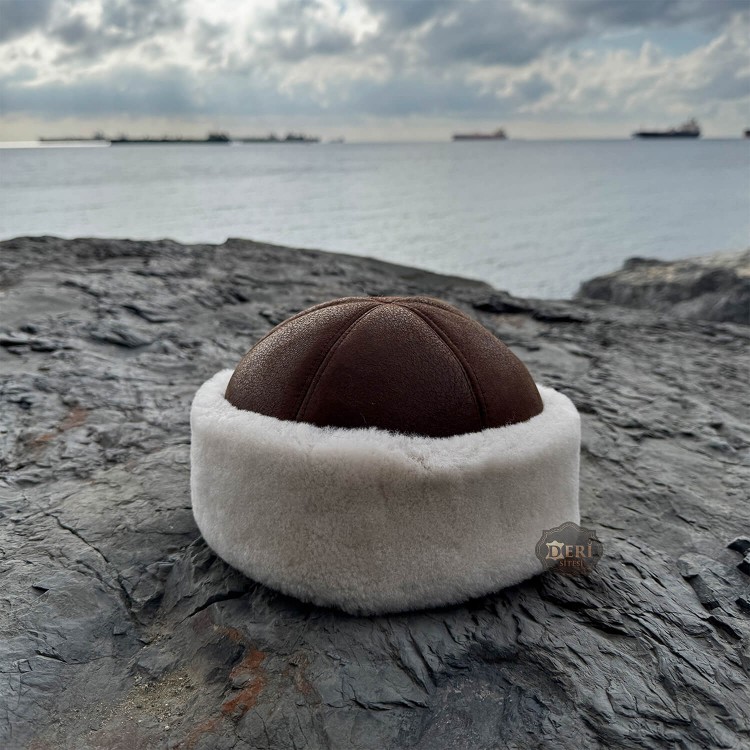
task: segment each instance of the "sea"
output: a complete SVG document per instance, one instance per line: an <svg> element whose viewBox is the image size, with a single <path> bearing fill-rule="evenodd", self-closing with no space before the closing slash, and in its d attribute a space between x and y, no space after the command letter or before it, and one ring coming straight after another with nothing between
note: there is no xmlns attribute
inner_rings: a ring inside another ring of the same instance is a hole
<svg viewBox="0 0 750 750"><path fill-rule="evenodd" d="M232 237L367 256L439 272L480 279L520 296L570 297L583 280L617 269L630 256L672 259L750 247L750 139L681 141L521 141L443 143L158 145L0 147L0 240L22 235L117 237L219 243Z"/></svg>

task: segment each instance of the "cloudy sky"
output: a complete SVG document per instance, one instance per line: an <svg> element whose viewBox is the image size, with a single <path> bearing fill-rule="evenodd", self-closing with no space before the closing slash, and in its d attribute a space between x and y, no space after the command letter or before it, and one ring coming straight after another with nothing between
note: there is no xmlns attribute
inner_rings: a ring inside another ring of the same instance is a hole
<svg viewBox="0 0 750 750"><path fill-rule="evenodd" d="M352 140L445 139L456 128L493 128L503 124L516 137L618 137L641 125L666 126L696 115L709 136L736 136L750 124L750 0L0 0L0 140L29 140L41 135L88 134L99 128L109 133L199 135L218 127L237 135L298 129L328 137L343 135Z"/></svg>

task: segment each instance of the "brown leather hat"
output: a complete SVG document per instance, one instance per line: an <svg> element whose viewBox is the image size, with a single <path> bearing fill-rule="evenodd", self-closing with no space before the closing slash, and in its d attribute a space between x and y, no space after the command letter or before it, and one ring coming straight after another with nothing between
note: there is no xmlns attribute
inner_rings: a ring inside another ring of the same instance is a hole
<svg viewBox="0 0 750 750"><path fill-rule="evenodd" d="M314 306L281 323L256 344L238 364L226 390L226 399L238 408L286 420L346 428L373 427L410 434L445 437L526 421L542 411L542 399L526 367L506 346L480 324L449 304L427 297L346 297Z"/></svg>
<svg viewBox="0 0 750 750"><path fill-rule="evenodd" d="M191 408L191 498L196 521L207 543L227 562L254 579L306 601L339 607L351 613L383 613L457 602L512 585L543 570L534 550L545 530L579 519L578 488L580 421L573 403L554 389L535 384L524 365L489 331L450 305L425 297L357 297L335 300L303 311L273 329L247 353L236 368L218 372L198 389Z"/></svg>

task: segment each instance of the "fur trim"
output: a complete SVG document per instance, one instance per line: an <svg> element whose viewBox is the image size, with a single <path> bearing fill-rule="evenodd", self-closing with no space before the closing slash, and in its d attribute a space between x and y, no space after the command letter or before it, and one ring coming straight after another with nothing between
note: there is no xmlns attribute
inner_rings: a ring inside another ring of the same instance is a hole
<svg viewBox="0 0 750 750"><path fill-rule="evenodd" d="M570 399L552 389L538 386L545 406L542 413L525 422L452 437L433 438L392 433L375 428L341 429L283 420L235 408L223 397L232 371L224 369L199 388L192 405L191 486L194 516L206 541L225 561L254 579L303 600L360 614L408 610L457 602L509 586L542 571L534 549L544 530L568 521L579 522L578 495L580 419Z"/></svg>

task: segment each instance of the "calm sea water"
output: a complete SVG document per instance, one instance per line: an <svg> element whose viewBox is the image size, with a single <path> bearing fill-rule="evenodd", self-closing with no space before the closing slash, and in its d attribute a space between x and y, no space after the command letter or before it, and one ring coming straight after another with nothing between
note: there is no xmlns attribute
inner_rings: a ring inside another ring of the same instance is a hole
<svg viewBox="0 0 750 750"><path fill-rule="evenodd" d="M626 257L637 255L671 259L750 245L750 141L659 142L619 141L336 145L124 146L105 148L0 149L0 239L25 234L175 239L186 242L221 242L230 236L372 256L433 270L479 278L520 295L570 296L583 279L617 268Z"/></svg>

